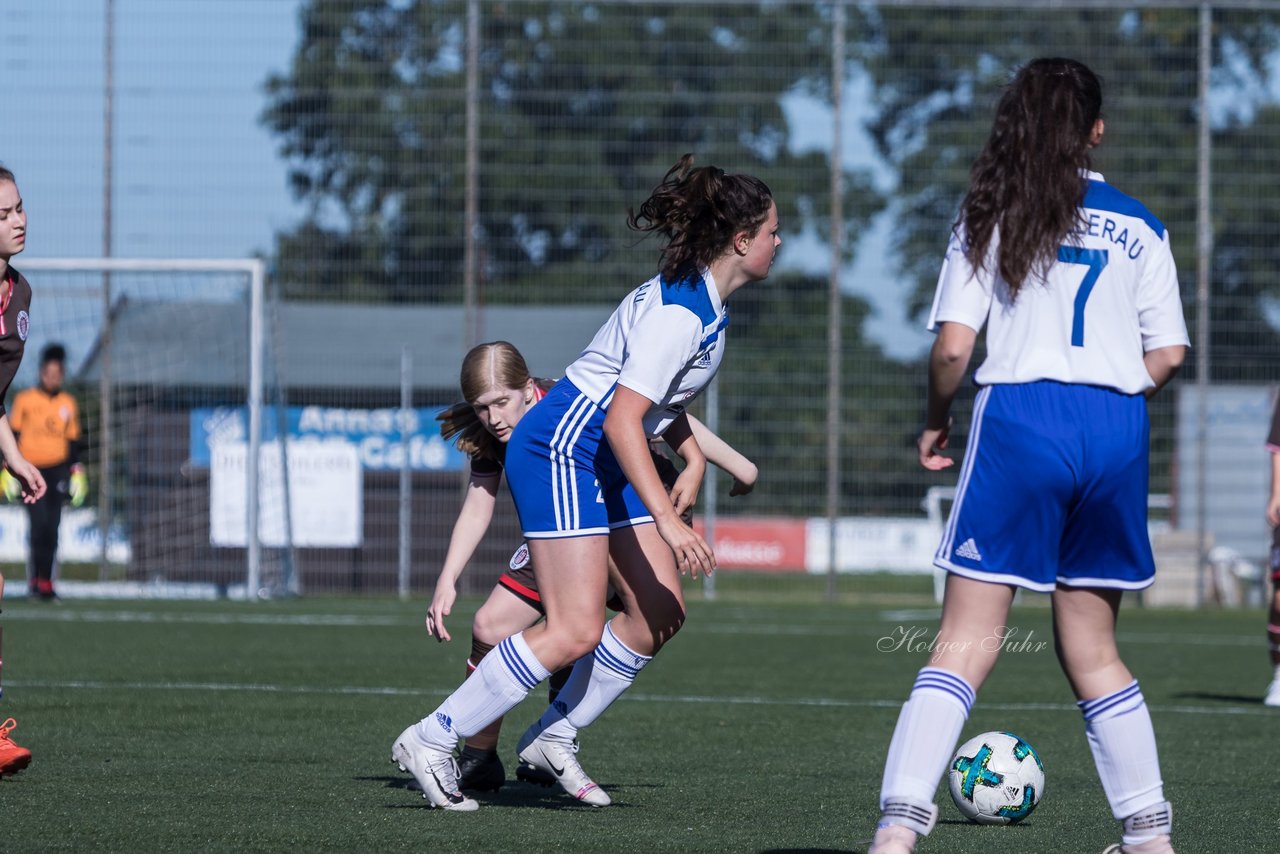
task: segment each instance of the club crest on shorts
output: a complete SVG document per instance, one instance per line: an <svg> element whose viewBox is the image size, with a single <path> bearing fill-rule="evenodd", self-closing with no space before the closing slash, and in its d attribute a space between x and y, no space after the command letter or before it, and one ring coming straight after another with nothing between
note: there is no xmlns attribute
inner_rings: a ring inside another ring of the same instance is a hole
<svg viewBox="0 0 1280 854"><path fill-rule="evenodd" d="M522 543L513 554L510 560L509 565L510 569L515 570L521 569L528 565L530 560L530 556L527 543Z"/></svg>
<svg viewBox="0 0 1280 854"><path fill-rule="evenodd" d="M17 320L17 330L20 340L27 341L29 330L29 315L26 310L22 310L18 313Z"/></svg>

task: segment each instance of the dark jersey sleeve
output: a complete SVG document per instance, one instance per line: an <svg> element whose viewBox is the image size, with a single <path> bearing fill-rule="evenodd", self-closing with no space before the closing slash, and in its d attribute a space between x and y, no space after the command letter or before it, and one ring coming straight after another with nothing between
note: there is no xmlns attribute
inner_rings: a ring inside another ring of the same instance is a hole
<svg viewBox="0 0 1280 854"><path fill-rule="evenodd" d="M10 267L10 296L0 316L0 415L5 415L4 400L23 357L29 328L29 311L31 300L31 288L24 276Z"/></svg>
<svg viewBox="0 0 1280 854"><path fill-rule="evenodd" d="M680 471L666 454L651 446L650 450L652 459L661 481L668 492L673 488L679 475ZM687 508L681 517L685 524L692 527L693 512L691 508Z"/></svg>
<svg viewBox="0 0 1280 854"><path fill-rule="evenodd" d="M1280 453L1280 393L1278 393L1274 404L1270 429L1267 444L1268 449L1275 453Z"/></svg>
<svg viewBox="0 0 1280 854"><path fill-rule="evenodd" d="M482 478L499 476L502 472L503 468L502 464L495 460L485 457L472 457L470 470L472 478Z"/></svg>

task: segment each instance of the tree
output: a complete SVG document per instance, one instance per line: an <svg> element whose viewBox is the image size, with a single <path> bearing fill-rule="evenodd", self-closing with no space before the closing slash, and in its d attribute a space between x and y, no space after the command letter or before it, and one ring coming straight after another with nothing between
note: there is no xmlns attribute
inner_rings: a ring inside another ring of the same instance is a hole
<svg viewBox="0 0 1280 854"><path fill-rule="evenodd" d="M1035 56L1066 55L1082 60L1103 77L1107 132L1094 160L1125 191L1142 199L1170 229L1190 322L1194 322L1194 278L1196 267L1197 88L1199 23L1197 9L1020 9L1015 16L996 10L955 10L944 20L926 8L883 9L862 52L876 83L880 113L872 130L883 154L896 165L901 176L895 250L902 272L916 283L911 309L920 315L931 302L941 253L965 188L969 166L986 138L995 101L1014 68ZM1224 378L1237 377L1250 365L1279 364L1275 325L1260 324L1264 299L1280 296L1267 241L1257 233L1258 222L1271 222L1271 194L1259 191L1275 172L1266 163L1277 124L1274 106L1214 128L1214 213L1215 246L1211 332L1214 359ZM1267 64L1277 45L1274 15L1217 11L1214 20L1214 79L1218 99L1239 97L1267 77Z"/></svg>
<svg viewBox="0 0 1280 854"><path fill-rule="evenodd" d="M662 3L488 2L481 4L480 73L480 243L485 297L502 301L609 301L649 270L656 255L625 229L625 216L683 153L693 150L701 161L759 175L771 184L789 230L822 223L828 206L826 156L791 152L781 98L791 90L825 91L830 27L819 7L750 3L722 6ZM310 206L303 225L278 237L276 266L288 293L327 297L361 294L395 300L459 301L461 295L464 231L465 3L454 0L311 0L302 11L302 38L289 73L270 79L265 123L280 137L295 194ZM850 236L856 233L880 204L867 175L853 174L845 207Z"/></svg>

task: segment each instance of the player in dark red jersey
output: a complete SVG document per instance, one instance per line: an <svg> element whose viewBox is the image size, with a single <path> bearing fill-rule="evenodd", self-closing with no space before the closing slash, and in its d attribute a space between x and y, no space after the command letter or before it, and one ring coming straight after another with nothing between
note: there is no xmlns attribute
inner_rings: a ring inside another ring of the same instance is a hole
<svg viewBox="0 0 1280 854"><path fill-rule="evenodd" d="M1275 672L1264 700L1266 706L1280 707L1280 394L1278 394L1273 410L1272 420L1266 447L1270 453L1271 471L1270 495L1266 507L1267 520L1272 527L1272 538L1269 564L1273 590L1267 629L1271 660Z"/></svg>
<svg viewBox="0 0 1280 854"><path fill-rule="evenodd" d="M443 438L456 438L456 446L471 457L471 477L426 619L427 630L440 641L452 640L444 624L456 599L456 582L491 523L505 456L505 443L523 414L538 401L553 382L533 378L517 349L505 341L479 345L465 357L460 375L464 401L439 414ZM472 628L472 651L467 663L468 676L496 644L538 622L545 614L526 545L520 545L491 594L475 615ZM502 787L506 773L496 751L502 722L501 717L480 732L466 739L459 762L459 788L486 792ZM692 428L706 458L735 477L730 495L747 494L753 487L758 471L753 464L691 417ZM654 463L668 491L672 488L679 473L668 457L654 450ZM516 774L522 780L548 786L557 782L554 776L534 766L522 764ZM567 666L551 676L549 688L552 702L573 668ZM613 601L612 589L610 607L616 611L621 602ZM691 524L691 510L684 521Z"/></svg>

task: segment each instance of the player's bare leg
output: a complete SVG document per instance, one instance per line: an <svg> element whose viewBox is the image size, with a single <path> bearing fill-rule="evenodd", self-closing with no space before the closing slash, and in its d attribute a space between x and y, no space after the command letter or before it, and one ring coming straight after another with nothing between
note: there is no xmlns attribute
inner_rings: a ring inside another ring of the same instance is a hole
<svg viewBox="0 0 1280 854"><path fill-rule="evenodd" d="M1269 611L1267 631L1270 658L1274 673L1263 701L1266 706L1280 707L1280 578L1275 577L1280 571L1280 567L1273 567L1273 592Z"/></svg>
<svg viewBox="0 0 1280 854"><path fill-rule="evenodd" d="M1058 658L1077 697L1086 725L1086 736L1114 817L1122 823L1122 842L1116 851L1146 854L1171 854L1171 807L1164 797L1155 737L1148 708L1138 683L1120 658L1115 639L1115 625L1123 591L1114 589L1058 587L1053 596L1054 625Z"/></svg>
<svg viewBox="0 0 1280 854"><path fill-rule="evenodd" d="M685 618L686 610L674 555L653 524L645 524L617 530L611 534L611 553L617 569L616 590L624 606L623 611L610 620L610 627L617 638L637 653L651 657L680 630Z"/></svg>
<svg viewBox="0 0 1280 854"><path fill-rule="evenodd" d="M882 812L870 850L876 854L903 854L914 851L918 838L929 834L937 819L937 807L932 798L955 747L977 690L997 662L1014 588L950 574L947 580L941 623L926 666L919 671L911 693L900 714L887 754L880 800Z"/></svg>
<svg viewBox="0 0 1280 854"><path fill-rule="evenodd" d="M602 536L530 541L531 558L546 614L546 621L526 631L523 635L544 666L554 670L584 657L588 659L599 643L604 626L605 601L608 584L608 538ZM612 799L583 771L572 739L544 738L528 732L518 742L518 755L522 770L549 774L565 791L578 800L594 806L607 806ZM517 772L521 779L542 783L544 776Z"/></svg>

